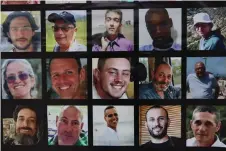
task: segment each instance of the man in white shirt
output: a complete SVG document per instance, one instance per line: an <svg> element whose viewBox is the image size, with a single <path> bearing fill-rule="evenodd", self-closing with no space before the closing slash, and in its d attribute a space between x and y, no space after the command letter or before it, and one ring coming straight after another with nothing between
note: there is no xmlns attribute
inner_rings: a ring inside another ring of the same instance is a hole
<svg viewBox="0 0 226 151"><path fill-rule="evenodd" d="M220 114L215 107L211 106L197 106L193 112L192 120L190 122L191 128L193 132L194 137L189 139L187 139L186 144L187 147L226 147L226 145L220 141L218 137L215 133L219 131L221 126L220 115Z"/></svg>
<svg viewBox="0 0 226 151"><path fill-rule="evenodd" d="M118 120L119 120L117 111L115 107L113 106L109 106L105 108L104 113L104 118L106 122L107 126L105 130L103 132L98 138L98 146L120 146L120 141L117 132L117 128Z"/></svg>

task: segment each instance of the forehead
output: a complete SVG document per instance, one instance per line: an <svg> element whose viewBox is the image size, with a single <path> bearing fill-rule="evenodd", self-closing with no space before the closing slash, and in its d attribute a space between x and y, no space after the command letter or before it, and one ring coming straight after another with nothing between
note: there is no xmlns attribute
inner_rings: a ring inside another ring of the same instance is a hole
<svg viewBox="0 0 226 151"><path fill-rule="evenodd" d="M32 110L28 108L23 108L25 109L21 109L18 114L18 117L23 116L23 117L27 117L30 118L28 117L36 118L36 113Z"/></svg>
<svg viewBox="0 0 226 151"><path fill-rule="evenodd" d="M202 63L197 63L196 65L195 63L195 68L205 67L204 66L204 64Z"/></svg>
<svg viewBox="0 0 226 151"><path fill-rule="evenodd" d="M113 68L117 69L118 70L130 70L130 63L127 59L123 58L108 58L110 59L106 59L104 66L104 69Z"/></svg>
<svg viewBox="0 0 226 151"><path fill-rule="evenodd" d="M51 62L50 69L52 70L54 67L54 71L56 69L75 69L75 71L78 67L77 61L75 59L71 58L68 58L64 59L53 59Z"/></svg>
<svg viewBox="0 0 226 151"><path fill-rule="evenodd" d="M118 13L111 11L106 14L106 18L110 18L108 17L113 18L120 18L120 15Z"/></svg>
<svg viewBox="0 0 226 151"><path fill-rule="evenodd" d="M168 20L169 19L167 15L162 11L158 11L158 12L149 13L147 19L148 22L151 23L155 24L156 23Z"/></svg>
<svg viewBox="0 0 226 151"><path fill-rule="evenodd" d="M166 74L172 74L172 70L170 66L166 64L162 64L158 66L156 70L156 74L160 73L161 72L165 73Z"/></svg>
<svg viewBox="0 0 226 151"><path fill-rule="evenodd" d="M17 73L21 71L26 71L27 69L27 65L21 62L16 61L11 63L7 66L6 74Z"/></svg>
<svg viewBox="0 0 226 151"><path fill-rule="evenodd" d="M30 23L26 17L20 16L21 17L17 17L11 20L10 26L23 25L30 25Z"/></svg>
<svg viewBox="0 0 226 151"><path fill-rule="evenodd" d="M110 108L112 109L108 109L104 112L107 114L117 113L117 112L116 108Z"/></svg>
<svg viewBox="0 0 226 151"><path fill-rule="evenodd" d="M154 108L150 109L147 113L147 118L152 117L157 117L162 116L166 117L167 115L165 111L161 108Z"/></svg>
<svg viewBox="0 0 226 151"><path fill-rule="evenodd" d="M198 120L205 122L207 121L214 122L216 121L216 115L214 114L212 114L208 112L198 112L194 114L193 117L195 121Z"/></svg>
<svg viewBox="0 0 226 151"><path fill-rule="evenodd" d="M80 118L80 114L81 114L79 110L74 107L69 107L65 109L64 109L62 113L62 116L60 117L65 117L72 120L78 120Z"/></svg>

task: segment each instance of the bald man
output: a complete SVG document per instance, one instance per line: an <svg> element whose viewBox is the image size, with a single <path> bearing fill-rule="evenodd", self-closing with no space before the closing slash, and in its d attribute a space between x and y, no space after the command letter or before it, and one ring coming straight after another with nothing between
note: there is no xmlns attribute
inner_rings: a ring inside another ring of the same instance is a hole
<svg viewBox="0 0 226 151"><path fill-rule="evenodd" d="M190 92L193 99L217 99L219 95L219 86L215 77L211 74L207 72L206 73L206 68L203 62L197 62L195 65L195 73L189 74L186 81L187 91ZM212 90L215 89L214 91Z"/></svg>
<svg viewBox="0 0 226 151"><path fill-rule="evenodd" d="M84 124L83 121L83 115L82 113L77 107L73 106L64 106L61 111L59 115L59 116L56 117L56 122L57 132L53 139L50 140L48 144L51 145L66 145L83 146L87 146L87 135L82 129Z"/></svg>

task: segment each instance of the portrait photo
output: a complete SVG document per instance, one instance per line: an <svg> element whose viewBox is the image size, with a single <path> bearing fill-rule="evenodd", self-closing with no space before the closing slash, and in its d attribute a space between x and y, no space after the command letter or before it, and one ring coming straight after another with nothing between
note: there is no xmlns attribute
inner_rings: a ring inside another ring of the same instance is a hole
<svg viewBox="0 0 226 151"><path fill-rule="evenodd" d="M118 106L110 105L108 106L93 106L93 145L96 146L134 146L134 106Z"/></svg>
<svg viewBox="0 0 226 151"><path fill-rule="evenodd" d="M40 11L1 11L1 39L0 52L41 52L41 28Z"/></svg>
<svg viewBox="0 0 226 151"><path fill-rule="evenodd" d="M74 3L86 3L86 0L45 0L45 3L48 4L61 4Z"/></svg>
<svg viewBox="0 0 226 151"><path fill-rule="evenodd" d="M40 1L42 0L1 0L1 5L23 5L36 4L40 4Z"/></svg>
<svg viewBox="0 0 226 151"><path fill-rule="evenodd" d="M181 99L182 89L181 77L182 63L182 58L180 57L161 57L157 58L151 57L140 57L139 59L139 63L137 66L136 74L135 76L139 82L139 99Z"/></svg>
<svg viewBox="0 0 226 151"><path fill-rule="evenodd" d="M133 51L134 49L134 17L133 13L134 13L132 9L109 9L107 10L92 10L92 51L98 52L101 51Z"/></svg>
<svg viewBox="0 0 226 151"><path fill-rule="evenodd" d="M182 14L182 9L180 8L152 8L148 9L139 9L139 51L181 51L182 49L181 44L182 46L181 38L182 40L182 22L181 18Z"/></svg>
<svg viewBox="0 0 226 151"><path fill-rule="evenodd" d="M59 145L68 146L88 146L88 107L86 106L64 105L66 106L60 105L48 105L47 107L48 119L48 145L53 145L58 146Z"/></svg>
<svg viewBox="0 0 226 151"><path fill-rule="evenodd" d="M2 99L8 99L12 100L17 99L41 99L42 97L42 72L41 59L2 59Z"/></svg>
<svg viewBox="0 0 226 151"><path fill-rule="evenodd" d="M53 11L46 11L46 52L82 52L87 51L87 23L86 10L55 10Z"/></svg>

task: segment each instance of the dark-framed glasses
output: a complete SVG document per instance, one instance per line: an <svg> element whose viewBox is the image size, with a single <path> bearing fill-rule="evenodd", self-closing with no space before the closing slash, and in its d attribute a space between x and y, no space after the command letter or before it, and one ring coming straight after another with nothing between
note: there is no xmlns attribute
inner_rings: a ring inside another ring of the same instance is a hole
<svg viewBox="0 0 226 151"><path fill-rule="evenodd" d="M113 116L118 117L118 114L116 113L112 114L108 114L107 116L108 118L112 118Z"/></svg>
<svg viewBox="0 0 226 151"><path fill-rule="evenodd" d="M17 77L22 81L24 81L28 79L29 75L28 73L24 72L25 73L20 73L17 75L10 75L7 77L6 78L7 83L15 83Z"/></svg>
<svg viewBox="0 0 226 151"><path fill-rule="evenodd" d="M71 29L74 29L76 27L64 26L61 27L57 26L52 26L52 30L55 32L59 31L60 28L63 32L67 32Z"/></svg>

